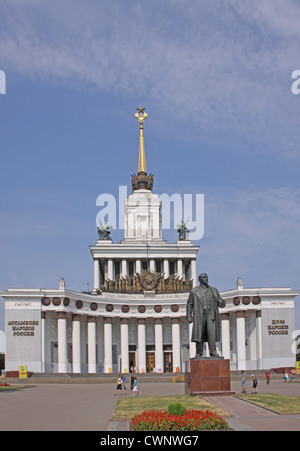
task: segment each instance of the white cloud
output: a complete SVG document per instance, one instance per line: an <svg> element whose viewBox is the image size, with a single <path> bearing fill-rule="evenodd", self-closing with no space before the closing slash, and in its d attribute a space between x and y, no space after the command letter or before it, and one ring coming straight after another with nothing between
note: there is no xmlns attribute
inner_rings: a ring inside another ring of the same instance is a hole
<svg viewBox="0 0 300 451"><path fill-rule="evenodd" d="M4 63L28 77L44 80L51 83L65 83L78 89L94 88L108 92L117 97L136 96L144 98L167 119L173 129L175 120L194 123L193 133L198 137L203 136L212 141L226 140L233 132L236 138L230 144L240 150L248 149L280 154L294 155L298 153L299 132L296 123L296 105L291 94L291 73L298 59L300 47L298 39L294 39L298 24L297 17L298 5L294 2L265 2L254 8L252 2L221 1L211 2L164 2L163 6L156 2L147 4L136 1L129 5L122 2L84 2L44 2L26 1L21 8L17 2L5 2L0 51Z"/></svg>

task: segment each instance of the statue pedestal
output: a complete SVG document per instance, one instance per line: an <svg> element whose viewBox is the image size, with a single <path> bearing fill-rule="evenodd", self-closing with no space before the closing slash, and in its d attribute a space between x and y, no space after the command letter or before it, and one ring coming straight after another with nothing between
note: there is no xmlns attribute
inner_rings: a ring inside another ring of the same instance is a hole
<svg viewBox="0 0 300 451"><path fill-rule="evenodd" d="M186 364L185 391L187 394L208 396L215 395L229 395L234 393L231 392L230 373L230 360L219 357L196 357L190 359Z"/></svg>

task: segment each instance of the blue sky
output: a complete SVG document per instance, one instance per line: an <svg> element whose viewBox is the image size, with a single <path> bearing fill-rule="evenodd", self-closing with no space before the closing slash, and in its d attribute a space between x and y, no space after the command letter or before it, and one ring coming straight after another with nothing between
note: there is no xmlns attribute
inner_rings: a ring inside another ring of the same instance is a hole
<svg viewBox="0 0 300 451"><path fill-rule="evenodd" d="M260 2L237 0L192 1L178 0L151 1L97 0L73 1L2 0L0 22L0 69L6 73L6 95L0 95L1 164L0 195L0 290L10 287L58 287L58 279L64 276L68 288L80 291L92 284L92 262L88 246L98 240L95 219L99 209L96 205L97 195L104 193L118 194L119 185L127 185L130 193L131 174L138 171L138 125L134 115L139 104L147 107L148 116L144 129L147 169L154 174L154 193L203 193L205 197L205 235L199 242L198 271L208 271L210 282L222 291L233 288L238 276L243 277L245 287L290 287L300 289L299 273L300 253L299 226L300 176L300 96L292 94L292 72L300 68L300 6L298 1L264 0ZM296 327L300 330L300 300L296 299ZM173 229L164 235L169 242L174 242L178 235ZM111 237L117 241L122 238L122 232L114 230Z"/></svg>

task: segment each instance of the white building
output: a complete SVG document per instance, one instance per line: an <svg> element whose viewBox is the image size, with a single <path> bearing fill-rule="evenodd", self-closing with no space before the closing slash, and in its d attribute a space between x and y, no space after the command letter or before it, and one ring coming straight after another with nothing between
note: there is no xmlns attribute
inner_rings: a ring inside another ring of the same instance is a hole
<svg viewBox="0 0 300 451"><path fill-rule="evenodd" d="M140 124L139 174L132 176L132 193L125 202L124 239L119 243L113 243L109 237L99 234L99 240L90 249L94 264L94 285L92 293L78 293L66 288L64 279L60 279L58 289L10 289L0 294L5 300L6 364L6 372L18 371L20 365L27 365L28 371L38 372L101 373L129 372L132 366L140 372L180 372L185 370L185 362L195 354L195 344L190 342L191 327L186 320L186 305L190 288L197 284L196 259L199 249L184 234L173 245L164 241L162 235L160 198L152 192L153 176L146 173L143 131L143 123L147 115L141 107L136 115ZM299 293L289 288L244 288L242 281L239 277L233 290L220 293L227 305L221 310L222 340L218 347L221 355L231 360L231 370L290 367L295 365L292 334L295 328L294 319L294 299Z"/></svg>

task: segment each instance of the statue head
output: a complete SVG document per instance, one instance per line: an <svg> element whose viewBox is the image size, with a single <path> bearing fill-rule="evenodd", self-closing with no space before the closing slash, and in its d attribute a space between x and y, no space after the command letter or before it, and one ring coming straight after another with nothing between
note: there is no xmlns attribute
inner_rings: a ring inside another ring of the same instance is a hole
<svg viewBox="0 0 300 451"><path fill-rule="evenodd" d="M198 278L198 279L201 285L202 284L207 285L208 283L208 277L206 273L201 273Z"/></svg>

